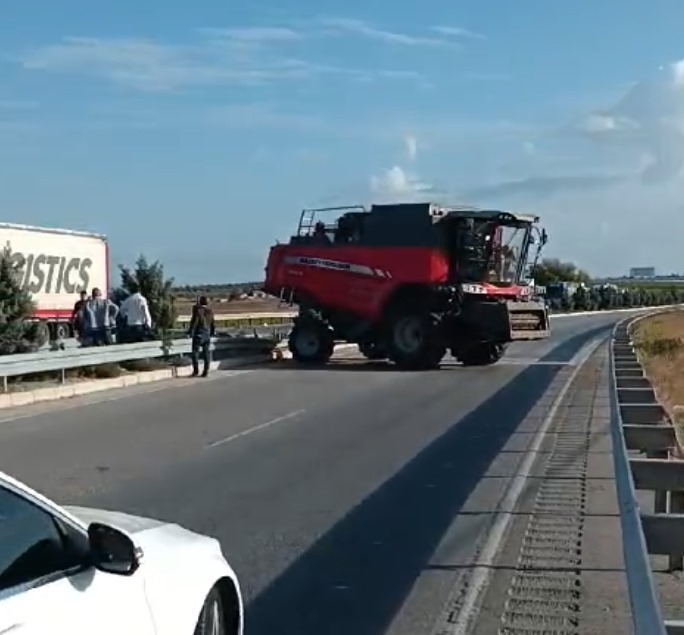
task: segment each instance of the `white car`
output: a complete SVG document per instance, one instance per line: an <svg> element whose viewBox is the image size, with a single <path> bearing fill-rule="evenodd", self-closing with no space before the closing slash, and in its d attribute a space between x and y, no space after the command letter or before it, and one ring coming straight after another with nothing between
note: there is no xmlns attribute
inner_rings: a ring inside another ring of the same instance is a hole
<svg viewBox="0 0 684 635"><path fill-rule="evenodd" d="M0 635L222 635L243 635L243 602L238 578L223 556L218 540L188 531L177 525L116 512L76 507L61 507L0 471Z"/></svg>

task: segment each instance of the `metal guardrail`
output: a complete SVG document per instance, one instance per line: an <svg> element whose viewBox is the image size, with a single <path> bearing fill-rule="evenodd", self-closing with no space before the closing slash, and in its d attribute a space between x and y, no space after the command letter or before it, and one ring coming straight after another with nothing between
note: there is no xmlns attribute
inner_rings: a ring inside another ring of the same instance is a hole
<svg viewBox="0 0 684 635"><path fill-rule="evenodd" d="M187 338L170 340L166 345L160 341L152 341L133 344L116 344L111 346L79 348L56 351L46 351L0 356L0 375L5 393L8 388L8 378L17 376L48 372L62 372L62 381L66 370L83 367L155 358L184 356L191 353L191 340ZM269 353L276 346L276 340L256 338L219 338L213 338L210 347L211 352L243 352L247 354Z"/></svg>
<svg viewBox="0 0 684 635"><path fill-rule="evenodd" d="M631 338L631 329L635 323L655 313L622 319L614 328L610 345L611 373L612 377L611 398L614 413L611 429L614 451L614 462L623 541L623 549L632 616L633 635L684 635L684 620L664 620L655 586L649 555L669 555L670 570L682 569L684 552L684 461L672 457L672 450L677 447L675 430L644 372ZM655 492L653 513L641 511L636 490L649 490ZM646 458L634 457L635 452L645 454Z"/></svg>
<svg viewBox="0 0 684 635"><path fill-rule="evenodd" d="M251 327L264 328L278 326L286 326L291 324L294 317L298 315L298 311L280 311L278 312L244 313L225 313L215 312L215 320L218 326L226 326L230 325L229 328ZM620 308L593 311L590 313L613 313L623 311L652 311L666 308L674 305L664 305L657 307L642 307ZM177 317L177 321L181 326L190 323L191 315L182 315ZM582 314L587 313L582 311L574 312L550 311L550 315L555 316L568 315L572 315L576 313Z"/></svg>

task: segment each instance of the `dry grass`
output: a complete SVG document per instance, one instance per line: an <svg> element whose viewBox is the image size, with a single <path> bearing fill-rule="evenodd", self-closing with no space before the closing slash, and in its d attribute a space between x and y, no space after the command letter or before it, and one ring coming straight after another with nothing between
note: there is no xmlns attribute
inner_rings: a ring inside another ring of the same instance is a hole
<svg viewBox="0 0 684 635"><path fill-rule="evenodd" d="M684 310L650 317L641 321L635 325L632 336L645 371L656 391L658 398L672 417L680 444L684 443Z"/></svg>

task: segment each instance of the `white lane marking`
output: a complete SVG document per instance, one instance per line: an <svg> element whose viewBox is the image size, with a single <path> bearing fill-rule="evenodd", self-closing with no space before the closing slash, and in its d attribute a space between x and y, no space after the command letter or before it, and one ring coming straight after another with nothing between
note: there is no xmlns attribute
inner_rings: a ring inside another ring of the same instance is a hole
<svg viewBox="0 0 684 635"><path fill-rule="evenodd" d="M304 413L306 411L302 409L280 416L261 424L257 425L214 442L206 446L207 449L216 447L233 441L240 438L282 422L291 419Z"/></svg>
<svg viewBox="0 0 684 635"><path fill-rule="evenodd" d="M507 365L540 366L563 366L572 365L571 361L559 361L543 360L539 358L515 358L502 358L495 366Z"/></svg>
<svg viewBox="0 0 684 635"><path fill-rule="evenodd" d="M485 544L473 567L473 572L467 591L455 620L443 632L452 635L466 635L470 630L473 620L477 617L483 596L487 589L495 561L505 538L507 530L531 472L533 466L545 437L565 397L584 364L599 345L605 338L592 341L585 345L575 357L582 360L573 369L567 380L559 392L524 457L519 471L512 480L501 502L499 511L496 516Z"/></svg>
<svg viewBox="0 0 684 635"><path fill-rule="evenodd" d="M55 400L49 400L15 407L19 409L34 408L33 412L25 412L7 417L0 417L0 424L61 412L83 407L156 393L171 389L202 385L215 380L243 375L256 372L252 370L236 370L232 371L218 371L206 378L198 379L194 381L188 377L170 378L150 383L148 388L140 389L146 384L141 384L98 391ZM118 394L105 396L112 390L123 391Z"/></svg>

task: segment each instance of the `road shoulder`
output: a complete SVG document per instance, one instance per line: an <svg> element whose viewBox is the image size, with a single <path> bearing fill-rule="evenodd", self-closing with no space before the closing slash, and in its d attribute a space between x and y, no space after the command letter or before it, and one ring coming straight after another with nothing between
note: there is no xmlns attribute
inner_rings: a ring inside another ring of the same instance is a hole
<svg viewBox="0 0 684 635"><path fill-rule="evenodd" d="M607 347L603 344L579 373L562 404L544 443L508 536L496 560L496 574L484 598L474 635L559 633L583 635L613 632L628 632L630 628L630 612L622 552L622 544L612 454ZM445 630L444 635L457 632Z"/></svg>

